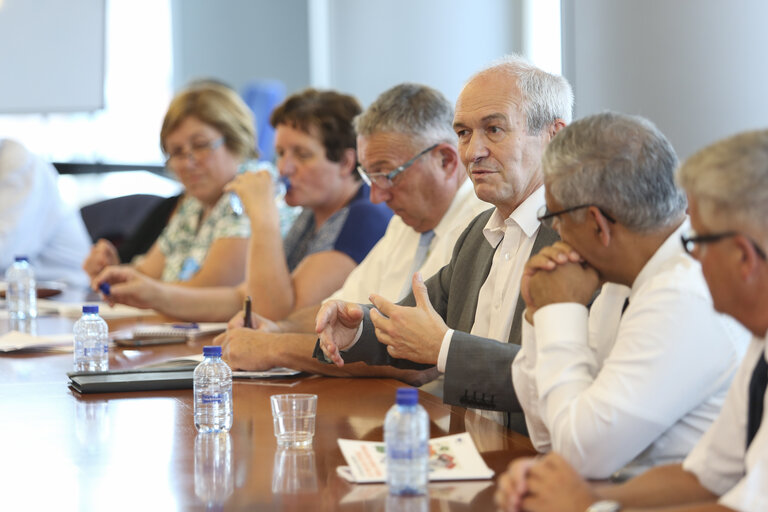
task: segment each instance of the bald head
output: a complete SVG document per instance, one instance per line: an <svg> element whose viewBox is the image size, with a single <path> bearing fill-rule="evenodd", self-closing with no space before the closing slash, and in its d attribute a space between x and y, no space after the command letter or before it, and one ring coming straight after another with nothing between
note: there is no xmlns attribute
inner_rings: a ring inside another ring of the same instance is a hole
<svg viewBox="0 0 768 512"><path fill-rule="evenodd" d="M559 119L565 124L570 123L572 118L573 100L573 93L569 83L562 76L548 73L534 66L519 55L512 54L502 58L474 75L469 79L465 87L478 80L504 80L511 85L515 84L519 92L522 107L526 115L527 127L530 133L537 134L544 128Z"/></svg>
<svg viewBox="0 0 768 512"><path fill-rule="evenodd" d="M463 88L457 101L453 127L459 139L459 154L473 182L476 194L479 198L496 206L503 217L507 217L536 190L542 186L541 157L547 144L571 116L572 95L570 87L564 79L541 71L518 57L512 56L474 75Z"/></svg>

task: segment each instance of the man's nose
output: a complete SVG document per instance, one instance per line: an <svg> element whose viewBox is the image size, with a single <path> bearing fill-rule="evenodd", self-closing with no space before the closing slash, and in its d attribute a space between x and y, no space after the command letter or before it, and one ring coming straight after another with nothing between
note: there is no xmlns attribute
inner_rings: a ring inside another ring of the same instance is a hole
<svg viewBox="0 0 768 512"><path fill-rule="evenodd" d="M377 204L385 202L389 200L392 196L390 189L384 189L373 183L370 188L370 199L372 203Z"/></svg>
<svg viewBox="0 0 768 512"><path fill-rule="evenodd" d="M469 139L465 147L465 157L467 161L464 163L477 162L489 155L489 150L485 139L479 134L472 134Z"/></svg>

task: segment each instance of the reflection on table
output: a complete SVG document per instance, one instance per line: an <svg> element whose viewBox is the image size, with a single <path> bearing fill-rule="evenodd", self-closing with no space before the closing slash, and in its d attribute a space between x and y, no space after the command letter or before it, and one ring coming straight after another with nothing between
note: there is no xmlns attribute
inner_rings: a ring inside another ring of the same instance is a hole
<svg viewBox="0 0 768 512"><path fill-rule="evenodd" d="M355 379L308 376L287 379L236 381L233 387L234 423L230 434L198 435L193 424L192 390L80 395L67 388L66 372L72 369L72 353L51 353L0 355L0 432L6 464L0 466L3 510L343 510L347 511L416 510L493 510L493 481L430 483L428 498L404 502L388 496L384 485L353 485L340 478L335 469L345 463L337 444L337 438L381 441L384 417L401 383L387 379ZM437 397L421 392L420 401L430 416L431 437L469 431L485 461L498 475L515 456L534 454L529 440L462 408L446 406ZM279 450L273 432L270 395L290 392L318 394L316 433L310 450ZM155 346L137 349L110 349L110 369L130 368L200 352L207 339L177 345ZM43 316L36 321L39 334L68 332L75 319ZM138 319L110 320L110 329L125 328Z"/></svg>

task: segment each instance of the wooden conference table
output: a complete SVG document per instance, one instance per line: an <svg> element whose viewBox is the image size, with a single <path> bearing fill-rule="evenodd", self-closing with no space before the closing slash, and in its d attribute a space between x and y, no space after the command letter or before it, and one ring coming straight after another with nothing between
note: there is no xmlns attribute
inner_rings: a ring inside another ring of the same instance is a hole
<svg viewBox="0 0 768 512"><path fill-rule="evenodd" d="M66 373L72 369L72 353L46 353L0 355L0 510L82 510L239 510L448 511L493 510L494 481L431 483L429 500L387 498L385 485L353 485L336 475L336 467L345 463L336 441L341 438L381 441L384 417L401 383L387 379L352 379L311 376L271 381L234 381L234 424L229 435L198 436L193 423L192 390L80 395L68 388ZM487 464L498 474L517 456L534 454L528 439L464 409L445 405L435 396L420 391L420 400L430 415L432 437L469 431ZM269 403L270 394L287 393L317 393L318 407L313 450L301 451L277 451ZM190 354L199 354L206 339L192 343L131 349L110 349L110 368L129 368ZM73 319L46 317L38 319L38 334L71 332ZM136 318L110 322L111 329L135 323ZM0 333L8 330L7 322L0 319Z"/></svg>

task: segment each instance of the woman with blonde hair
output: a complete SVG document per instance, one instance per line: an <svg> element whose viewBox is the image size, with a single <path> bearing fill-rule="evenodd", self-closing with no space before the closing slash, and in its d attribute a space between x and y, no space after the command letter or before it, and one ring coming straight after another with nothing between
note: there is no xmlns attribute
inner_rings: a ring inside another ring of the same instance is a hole
<svg viewBox="0 0 768 512"><path fill-rule="evenodd" d="M249 232L249 219L233 209L229 193L223 189L236 175L243 164L256 156L252 113L235 91L222 84L211 81L199 81L179 92L170 103L160 131L161 146L167 157L166 165L184 185L184 193L165 228L146 254L133 265L134 270L151 278L193 286L234 285L243 281ZM92 279L108 266L119 264L118 253L114 246L106 240L99 240L93 247L83 266Z"/></svg>

